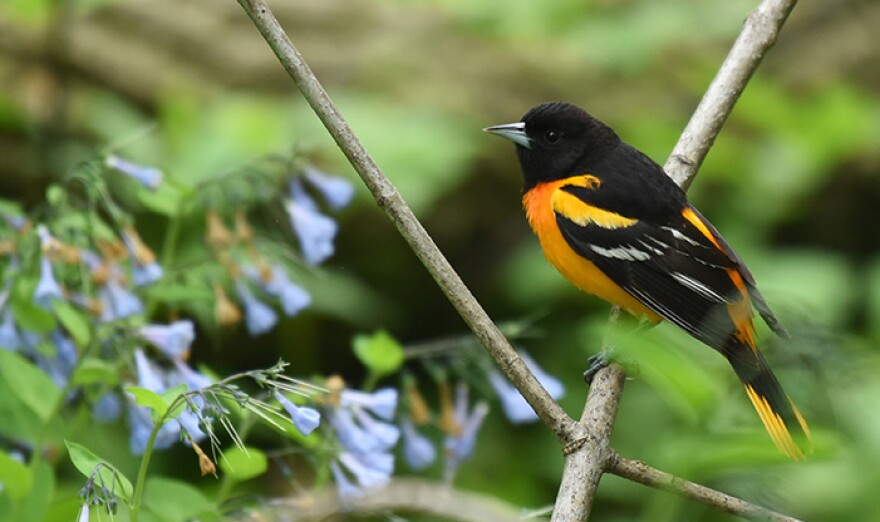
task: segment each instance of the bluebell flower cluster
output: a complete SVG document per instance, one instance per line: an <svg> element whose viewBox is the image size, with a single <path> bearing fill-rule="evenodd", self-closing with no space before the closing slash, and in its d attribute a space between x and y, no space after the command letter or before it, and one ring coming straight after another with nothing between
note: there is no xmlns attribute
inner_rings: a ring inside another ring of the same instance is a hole
<svg viewBox="0 0 880 522"><path fill-rule="evenodd" d="M251 335L260 335L272 330L280 317L266 301L266 297L276 300L285 316L292 317L311 305L311 295L292 280L286 268L280 263L269 260L258 250L253 230L242 211L235 213L234 232L227 227L223 217L216 210L210 209L206 212L206 242L211 248L215 257L231 276L235 295L241 308L229 298L226 288L218 282L214 285L216 322L222 326L233 325L244 319L245 326ZM338 210L350 203L354 193L354 187L345 179L322 172L312 167L305 167L302 172L288 180L289 196L285 203L293 229L299 242L301 256L308 265L320 264L334 253L333 242L338 226L334 220L322 212L318 202L308 189L321 196L331 210Z"/></svg>
<svg viewBox="0 0 880 522"><path fill-rule="evenodd" d="M307 167L302 178L296 177L289 181L289 198L285 204L294 231L299 241L302 255L305 261L312 265L320 264L334 253L333 241L338 229L337 223L320 211L319 205L306 189L303 179L317 191L332 210L338 210L349 204L354 194L354 188L350 183L342 178L325 173L311 167Z"/></svg>
<svg viewBox="0 0 880 522"><path fill-rule="evenodd" d="M328 420L340 444L340 450L335 461L331 463L331 469L341 497L345 498L362 494L387 484L394 470L394 456L392 452L400 437L400 429L392 423L398 403L397 389L385 388L369 393L348 389L339 389L339 385L331 384L331 390L336 389L336 403L328 413Z"/></svg>

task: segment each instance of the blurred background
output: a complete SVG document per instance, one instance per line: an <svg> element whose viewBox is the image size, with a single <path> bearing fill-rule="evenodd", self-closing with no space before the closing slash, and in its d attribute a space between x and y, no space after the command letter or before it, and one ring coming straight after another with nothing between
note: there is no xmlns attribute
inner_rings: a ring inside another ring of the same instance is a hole
<svg viewBox="0 0 880 522"><path fill-rule="evenodd" d="M767 358L814 430L815 451L807 463L791 463L774 449L725 360L668 325L636 333L628 322L617 333L621 354L638 361L639 374L626 385L613 443L621 455L809 520L875 520L880 501L880 225L880 3L870 0L803 2L795 10L725 126L691 190L690 197L747 262L767 299L794 336L784 343L760 328ZM573 289L545 261L521 213L521 177L512 145L479 132L483 126L516 121L531 105L561 99L580 104L662 165L756 0L567 0L535 2L524 0L302 0L269 3L340 109L492 317L525 327L516 343L567 385L566 410L578 416L586 393L580 374L604 336L608 306ZM233 0L3 0L0 11L0 197L38 206L49 183L109 149L163 169L170 178L196 181L227 172L267 154L301 154L325 170L358 180L239 6ZM315 306L260 339L234 334L200 338L192 357L221 372L269 366L283 356L300 375L338 373L356 383L364 372L351 354L351 336L382 327L406 345L466 332L464 325L363 187L358 186L358 198L341 216L335 256L307 281ZM462 470L456 483L532 509L552 503L563 467L555 440L541 425L510 426L494 405L473 458ZM594 520L727 520L731 518L674 496L605 476L594 511ZM159 247L167 222L148 208L140 208L139 224L146 243ZM173 453L159 456L159 469L174 470ZM259 224L272 232L271 214Z"/></svg>

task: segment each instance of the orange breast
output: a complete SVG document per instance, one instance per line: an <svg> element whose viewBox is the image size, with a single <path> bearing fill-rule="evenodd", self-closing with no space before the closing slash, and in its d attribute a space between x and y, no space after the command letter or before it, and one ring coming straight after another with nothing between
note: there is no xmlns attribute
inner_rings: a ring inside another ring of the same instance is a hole
<svg viewBox="0 0 880 522"><path fill-rule="evenodd" d="M591 262L574 251L564 239L557 225L555 215L551 207L552 194L569 180L560 180L540 184L527 192L523 198L523 203L530 226L538 237L546 258L562 275L582 291L592 294L612 303L620 305L624 309L636 316L644 316L653 322L658 322L661 318L613 282Z"/></svg>

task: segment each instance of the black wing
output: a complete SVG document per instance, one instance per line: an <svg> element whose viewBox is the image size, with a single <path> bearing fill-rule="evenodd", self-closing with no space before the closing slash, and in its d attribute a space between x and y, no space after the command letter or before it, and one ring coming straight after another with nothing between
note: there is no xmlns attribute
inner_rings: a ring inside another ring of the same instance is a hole
<svg viewBox="0 0 880 522"><path fill-rule="evenodd" d="M570 247L593 263L613 281L650 309L709 345L721 350L726 340L741 327L743 318L731 316L731 310L746 306L750 317L750 304L742 301L750 296L745 286L750 283L747 273L737 279L741 266L738 259L725 252L729 248L717 240L699 217L691 207L687 206L681 212L672 214L662 225L636 220L630 226L609 228L591 221L581 225L560 211L556 213L557 224ZM589 206L585 199L590 198L586 191L567 190ZM696 225L689 217L700 220Z"/></svg>

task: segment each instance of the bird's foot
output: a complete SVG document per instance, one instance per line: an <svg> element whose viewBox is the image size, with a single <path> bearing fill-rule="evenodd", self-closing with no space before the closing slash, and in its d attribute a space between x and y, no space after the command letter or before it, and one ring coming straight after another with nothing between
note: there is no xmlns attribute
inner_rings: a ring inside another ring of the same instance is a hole
<svg viewBox="0 0 880 522"><path fill-rule="evenodd" d="M597 373L609 365L612 361L610 352L606 351L602 351L588 358L588 367L583 374L584 381L589 385L591 384L593 379Z"/></svg>
<svg viewBox="0 0 880 522"><path fill-rule="evenodd" d="M620 365L628 377L635 377L639 375L640 369L636 360L630 357L622 356L613 350L607 349L588 358L588 367L583 376L586 383L590 385L598 372L613 363Z"/></svg>

